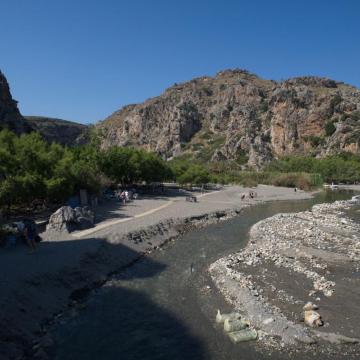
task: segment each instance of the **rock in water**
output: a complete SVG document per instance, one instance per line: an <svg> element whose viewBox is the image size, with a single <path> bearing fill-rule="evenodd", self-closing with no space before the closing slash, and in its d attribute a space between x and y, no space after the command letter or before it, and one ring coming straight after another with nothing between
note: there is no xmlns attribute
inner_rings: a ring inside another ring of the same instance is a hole
<svg viewBox="0 0 360 360"><path fill-rule="evenodd" d="M311 302L307 302L303 308L304 310L304 323L311 327L322 326L323 324L320 314L316 311L319 307Z"/></svg>
<svg viewBox="0 0 360 360"><path fill-rule="evenodd" d="M318 308L319 307L311 302L307 302L303 308L303 310L308 311L313 310L317 310Z"/></svg>
<svg viewBox="0 0 360 360"><path fill-rule="evenodd" d="M241 314L240 314L236 312L225 314L221 314L220 310L217 310L216 321L218 323L224 323L226 319L233 320L237 320L241 318Z"/></svg>
<svg viewBox="0 0 360 360"><path fill-rule="evenodd" d="M232 332L241 330L246 328L248 324L244 321L240 319L236 319L232 320L230 319L226 319L224 322L224 331L227 332Z"/></svg>
<svg viewBox="0 0 360 360"><path fill-rule="evenodd" d="M258 336L257 331L254 329L246 329L238 331L228 333L228 335L232 342L233 342L236 344L242 342L250 341L252 340L256 340Z"/></svg>
<svg viewBox="0 0 360 360"><path fill-rule="evenodd" d="M320 315L317 311L312 310L308 310L304 312L304 321L308 326L313 327L322 326L323 324L323 322Z"/></svg>

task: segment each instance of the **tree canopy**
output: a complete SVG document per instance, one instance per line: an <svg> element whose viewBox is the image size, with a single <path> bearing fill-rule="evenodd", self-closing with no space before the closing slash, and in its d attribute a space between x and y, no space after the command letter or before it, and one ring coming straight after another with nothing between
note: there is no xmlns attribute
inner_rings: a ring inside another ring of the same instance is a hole
<svg viewBox="0 0 360 360"><path fill-rule="evenodd" d="M286 157L278 160L274 160L268 167L267 170L272 171L276 171L288 173L289 172L303 172L320 174L325 181L330 182L339 182L352 183L360 181L360 156L347 153L340 154L321 158L317 158L306 156Z"/></svg>
<svg viewBox="0 0 360 360"><path fill-rule="evenodd" d="M85 189L92 193L98 192L107 178L116 183L127 184L141 181L150 182L157 182L172 178L172 173L166 162L157 155L141 150L126 148L114 147L104 150L100 149L99 143L93 142L87 145L70 148L53 143L49 144L43 140L39 134L34 133L18 136L7 130L2 130L0 134L0 206L31 203L36 200L51 202L60 202L75 194L81 189Z"/></svg>

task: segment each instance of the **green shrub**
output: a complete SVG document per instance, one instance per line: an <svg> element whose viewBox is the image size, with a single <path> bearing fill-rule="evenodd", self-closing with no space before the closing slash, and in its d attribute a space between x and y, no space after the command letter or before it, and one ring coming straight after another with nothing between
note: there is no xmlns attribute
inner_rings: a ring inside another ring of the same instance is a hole
<svg viewBox="0 0 360 360"><path fill-rule="evenodd" d="M244 150L240 150L237 155L236 159L235 160L236 163L240 165L243 165L247 163L249 159L248 155L246 154Z"/></svg>
<svg viewBox="0 0 360 360"><path fill-rule="evenodd" d="M350 116L352 120L356 121L360 121L360 111L354 111Z"/></svg>
<svg viewBox="0 0 360 360"><path fill-rule="evenodd" d="M303 137L305 141L310 143L313 148L320 146L318 145L323 145L325 143L325 139L319 136L310 135L310 136Z"/></svg>
<svg viewBox="0 0 360 360"><path fill-rule="evenodd" d="M335 95L331 100L330 105L333 110L334 110L334 108L342 102L342 97L339 95Z"/></svg>
<svg viewBox="0 0 360 360"><path fill-rule="evenodd" d="M286 157L281 159L275 160L267 166L266 171L274 171L286 173L295 172L303 172L311 174L319 174L324 181L329 182L341 182L352 183L360 180L360 156L346 153L330 156L320 159L307 156L298 156Z"/></svg>
<svg viewBox="0 0 360 360"><path fill-rule="evenodd" d="M260 104L259 111L260 109L260 112L264 113L268 111L269 107L268 102L263 99Z"/></svg>
<svg viewBox="0 0 360 360"><path fill-rule="evenodd" d="M325 125L325 130L326 136L330 136L336 131L336 127L333 122L327 122Z"/></svg>
<svg viewBox="0 0 360 360"><path fill-rule="evenodd" d="M212 138L213 134L213 133L209 131L206 131L199 136L201 139L208 140Z"/></svg>
<svg viewBox="0 0 360 360"><path fill-rule="evenodd" d="M180 175L177 179L180 184L193 184L197 185L204 184L208 183L210 179L210 175L205 167L204 167L200 165L190 165L183 174Z"/></svg>

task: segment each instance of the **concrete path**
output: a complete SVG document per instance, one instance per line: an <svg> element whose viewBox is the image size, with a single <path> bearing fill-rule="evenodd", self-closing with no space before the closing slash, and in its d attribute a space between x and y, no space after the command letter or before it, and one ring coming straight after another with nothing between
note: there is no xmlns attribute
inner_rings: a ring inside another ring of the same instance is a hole
<svg viewBox="0 0 360 360"><path fill-rule="evenodd" d="M96 225L92 228L86 230L74 232L72 235L73 237L78 238L84 237L97 232L100 230L107 228L111 226L130 221L134 219L143 217L154 213L167 207L173 203L173 200L171 200L166 203L162 205L147 211L135 215L130 217L125 218L106 221L100 223Z"/></svg>
<svg viewBox="0 0 360 360"><path fill-rule="evenodd" d="M219 191L215 191L203 194L195 194L198 199L198 203L187 202L184 195L180 194L177 196L164 196L137 200L124 206L120 206L109 213L110 218L98 223L94 228L74 233L68 238L84 238L91 234L94 237L109 238L113 234L122 235L135 230L156 224L170 218L184 218L190 216L202 215L211 212L243 207L245 204L276 200L298 200L312 197L312 194L301 191L294 192L292 188L284 188L261 185L253 189L236 186L228 186ZM252 199L241 200L241 195L251 190L256 192L258 196ZM57 239L50 239L53 241Z"/></svg>

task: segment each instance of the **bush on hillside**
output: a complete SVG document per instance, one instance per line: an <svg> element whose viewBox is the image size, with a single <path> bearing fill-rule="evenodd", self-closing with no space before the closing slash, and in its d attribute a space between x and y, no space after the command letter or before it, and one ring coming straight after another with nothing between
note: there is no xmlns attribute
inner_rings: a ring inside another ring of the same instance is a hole
<svg viewBox="0 0 360 360"><path fill-rule="evenodd" d="M325 130L326 136L330 136L336 131L336 127L333 122L327 122L325 126Z"/></svg>

